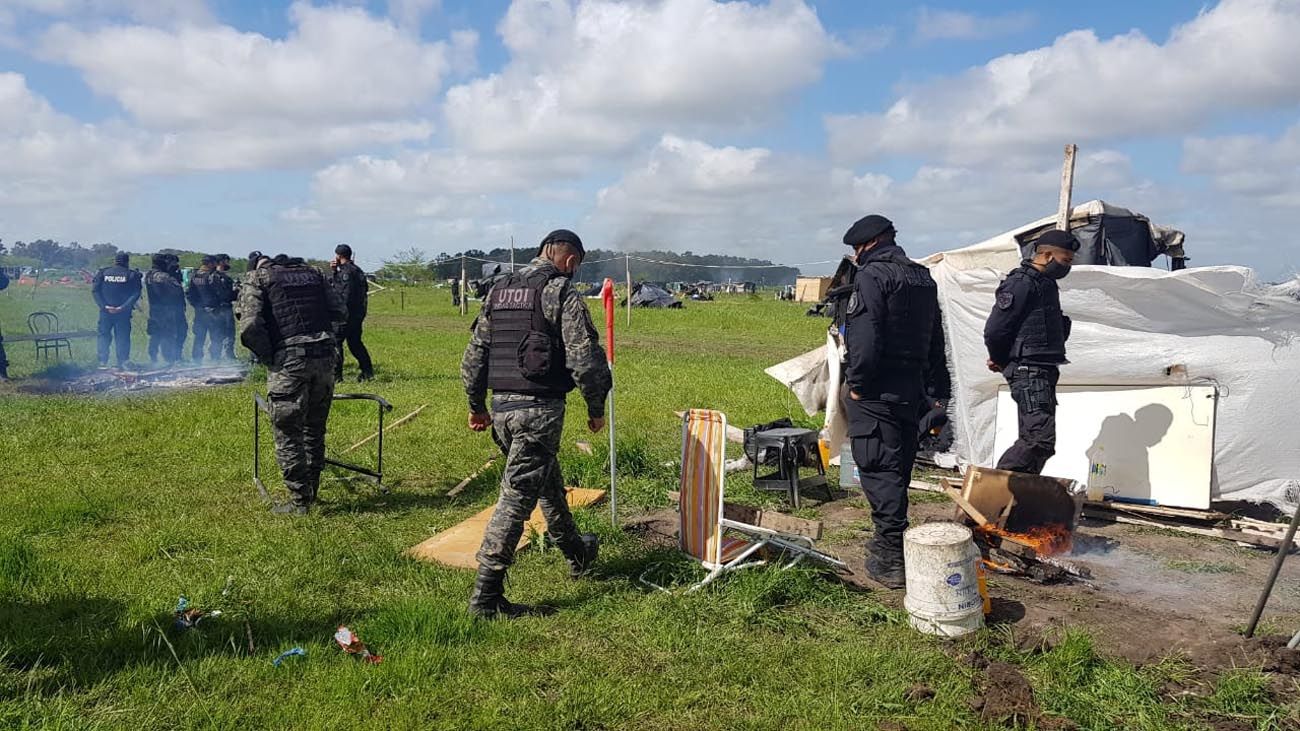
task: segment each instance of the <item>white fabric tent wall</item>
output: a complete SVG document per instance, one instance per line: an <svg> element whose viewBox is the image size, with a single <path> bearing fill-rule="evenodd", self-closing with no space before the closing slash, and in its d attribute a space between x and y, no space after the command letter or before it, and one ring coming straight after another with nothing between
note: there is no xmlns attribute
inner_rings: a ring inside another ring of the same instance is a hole
<svg viewBox="0 0 1300 731"><path fill-rule="evenodd" d="M1249 268L1211 267L1169 272L1153 268L1081 266L1062 282L1062 306L1075 323L1068 346L1070 364L1062 367L1061 383L1084 385L1173 385L1210 382L1220 386L1211 493L1214 499L1267 501L1288 509L1300 501L1300 441L1294 426L1300 370L1300 301L1272 294L1257 286ZM965 249L933 255L926 260L938 285L950 352L953 393L951 408L959 454L970 463L992 465L997 392L1004 379L986 369L982 332L1000 280L1021 261L1014 234L1050 221L1043 220ZM1075 208L1072 218L1090 213L1128 213L1097 201Z"/></svg>

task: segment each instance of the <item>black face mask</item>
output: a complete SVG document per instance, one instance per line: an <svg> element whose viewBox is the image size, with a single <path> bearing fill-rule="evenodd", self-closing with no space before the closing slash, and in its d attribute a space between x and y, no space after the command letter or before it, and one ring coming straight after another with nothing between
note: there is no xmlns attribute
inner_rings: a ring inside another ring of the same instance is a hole
<svg viewBox="0 0 1300 731"><path fill-rule="evenodd" d="M1050 259L1045 265L1043 269L1043 274L1048 277L1055 280L1060 280L1070 273L1072 265L1067 264L1063 264L1054 259Z"/></svg>

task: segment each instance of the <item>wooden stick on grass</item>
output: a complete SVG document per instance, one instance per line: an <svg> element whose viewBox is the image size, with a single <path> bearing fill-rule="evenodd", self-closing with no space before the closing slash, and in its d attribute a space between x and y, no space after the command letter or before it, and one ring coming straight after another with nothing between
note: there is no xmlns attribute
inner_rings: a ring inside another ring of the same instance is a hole
<svg viewBox="0 0 1300 731"><path fill-rule="evenodd" d="M384 429L385 433L391 432L395 428L412 419L428 406L425 403L409 414L397 420ZM354 444L341 452L341 454L346 454L351 452L378 438L379 432L376 433Z"/></svg>
<svg viewBox="0 0 1300 731"><path fill-rule="evenodd" d="M448 491L447 496L454 497L464 490L471 482L493 466L497 458L495 457L488 460L485 464Z"/></svg>

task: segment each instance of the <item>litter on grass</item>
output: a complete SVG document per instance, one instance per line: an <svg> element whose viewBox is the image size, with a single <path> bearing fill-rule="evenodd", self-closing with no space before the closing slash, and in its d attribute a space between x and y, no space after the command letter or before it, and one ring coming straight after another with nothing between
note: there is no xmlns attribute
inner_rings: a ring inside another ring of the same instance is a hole
<svg viewBox="0 0 1300 731"><path fill-rule="evenodd" d="M280 667L283 661L291 657L297 656L306 657L306 651L301 647L295 647L278 655L272 662L275 667Z"/></svg>
<svg viewBox="0 0 1300 731"><path fill-rule="evenodd" d="M203 619L218 617L223 613L219 610L206 610L190 607L188 599L180 595L174 613L175 617L174 627L179 630L189 629L198 625Z"/></svg>
<svg viewBox="0 0 1300 731"><path fill-rule="evenodd" d="M358 656L370 663L377 664L382 661L382 656L373 654L356 634L345 626L340 626L334 636L335 641L345 653Z"/></svg>

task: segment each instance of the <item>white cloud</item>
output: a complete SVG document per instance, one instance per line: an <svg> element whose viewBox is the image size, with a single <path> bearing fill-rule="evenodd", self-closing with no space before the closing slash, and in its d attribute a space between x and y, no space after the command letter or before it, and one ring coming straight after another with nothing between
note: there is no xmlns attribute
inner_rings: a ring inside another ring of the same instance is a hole
<svg viewBox="0 0 1300 731"><path fill-rule="evenodd" d="M1187 139L1184 144L1183 170L1188 173L1209 176L1217 189L1230 195L1264 206L1300 209L1300 124L1295 124L1274 140L1260 135L1240 135L1205 138L1195 137Z"/></svg>
<svg viewBox="0 0 1300 731"><path fill-rule="evenodd" d="M614 184L600 191L590 221L595 239L669 245L673 248L746 254L784 262L823 260L843 254L841 236L853 221L869 212L883 213L895 221L910 252L917 255L968 244L1053 212L1059 183L1059 161L1048 158L1012 161L978 168L937 165L921 166L910 178L896 179L883 174L830 167L822 162L757 148L720 147L666 135L641 163ZM1114 202L1144 210L1163 195L1135 175L1126 155L1105 150L1079 156L1080 200L1105 192Z"/></svg>
<svg viewBox="0 0 1300 731"><path fill-rule="evenodd" d="M430 200L473 200L489 195L516 193L550 186L558 181L578 178L588 173L593 163L587 158L574 156L522 159L470 155L446 149L405 152L393 158L362 155L337 162L316 173L311 184L316 208L332 212L341 211L412 216L426 216L439 214L439 206L430 206Z"/></svg>
<svg viewBox="0 0 1300 731"><path fill-rule="evenodd" d="M44 56L76 67L94 91L114 98L141 124L159 129L221 128L234 121L277 119L311 124L321 119L349 123L380 120L419 111L439 89L448 65L444 43L425 44L399 31L391 22L371 16L361 9L319 8L299 2L289 10L293 28L287 38L278 40L224 26L208 27L186 26L173 30L136 26L116 26L86 31L62 24L46 34L42 44Z"/></svg>
<svg viewBox="0 0 1300 731"><path fill-rule="evenodd" d="M15 14L28 13L39 16L82 19L95 18L126 18L143 23L155 24L211 22L213 15L204 0L6 0L6 9Z"/></svg>
<svg viewBox="0 0 1300 731"><path fill-rule="evenodd" d="M451 89L447 94L446 117L451 132L462 147L479 151L543 154L555 151L600 152L624 150L646 134L677 126L744 124L770 115L792 92L816 81L827 58L839 49L810 7L800 0L774 0L766 4L704 0L633 1L581 0L575 6L564 0L515 0L498 28L512 59L502 71Z"/></svg>
<svg viewBox="0 0 1300 731"><path fill-rule="evenodd" d="M414 31L418 31L419 27L425 16L438 11L441 7L441 0L388 0L388 14L402 27Z"/></svg>
<svg viewBox="0 0 1300 731"><path fill-rule="evenodd" d="M884 112L830 117L827 121L830 148L838 160L861 161L896 154L914 154L962 162L987 160L1037 146L1056 147L1065 142L1112 142L1125 138L1192 131L1207 120L1232 112L1300 104L1300 87L1294 76L1300 65L1300 4L1292 0L1226 0L1173 30L1167 42L1158 44L1136 31L1102 41L1091 31L1075 31L1059 37L1051 46L996 58L983 66L908 90Z"/></svg>
<svg viewBox="0 0 1300 731"><path fill-rule="evenodd" d="M923 6L918 13L916 32L917 39L922 41L939 40L982 40L1021 32L1027 30L1035 24L1034 14L1027 12L1021 12L990 16L984 16L958 11L933 9Z"/></svg>

